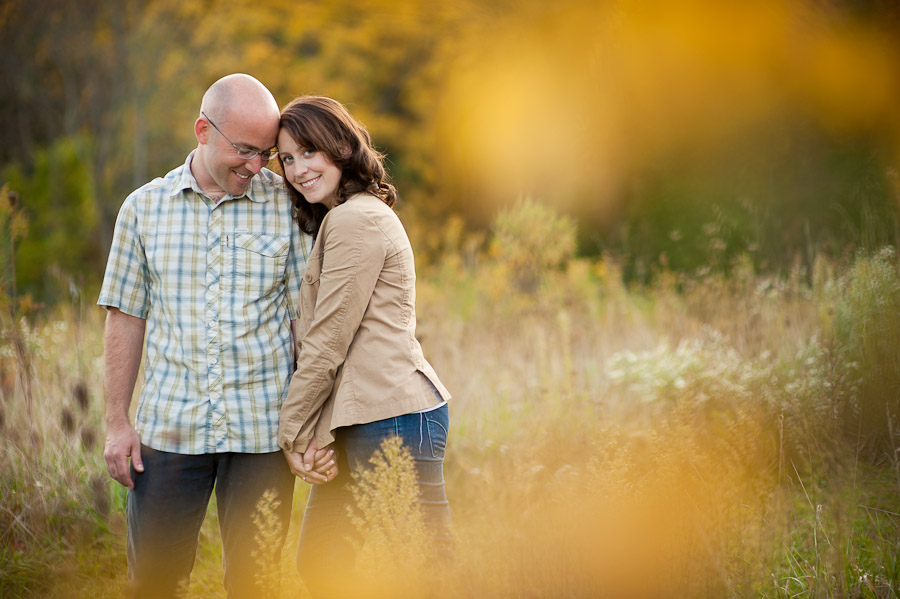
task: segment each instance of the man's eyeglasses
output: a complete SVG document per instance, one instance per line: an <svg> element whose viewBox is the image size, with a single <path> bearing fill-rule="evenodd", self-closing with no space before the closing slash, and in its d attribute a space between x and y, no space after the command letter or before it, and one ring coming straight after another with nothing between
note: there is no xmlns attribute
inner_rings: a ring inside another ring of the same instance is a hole
<svg viewBox="0 0 900 599"><path fill-rule="evenodd" d="M262 159L265 163L270 160L279 152L275 149L260 151L242 147L231 141L205 113L201 111L201 115L234 147L239 157L245 160L251 160L260 155Z"/></svg>

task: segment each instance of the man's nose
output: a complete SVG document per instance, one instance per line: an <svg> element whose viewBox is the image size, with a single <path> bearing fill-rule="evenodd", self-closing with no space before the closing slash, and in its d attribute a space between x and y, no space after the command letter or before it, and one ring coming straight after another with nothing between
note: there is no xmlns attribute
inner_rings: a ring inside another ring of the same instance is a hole
<svg viewBox="0 0 900 599"><path fill-rule="evenodd" d="M261 155L258 155L251 159L247 161L246 160L249 171L250 169L255 175L262 169L265 163L262 159Z"/></svg>

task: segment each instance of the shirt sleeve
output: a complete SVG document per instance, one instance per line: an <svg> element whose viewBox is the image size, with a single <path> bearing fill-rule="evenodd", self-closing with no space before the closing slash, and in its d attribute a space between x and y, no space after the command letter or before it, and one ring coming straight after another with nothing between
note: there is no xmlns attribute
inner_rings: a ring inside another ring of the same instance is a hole
<svg viewBox="0 0 900 599"><path fill-rule="evenodd" d="M149 295L147 273L146 255L140 238L137 215L133 196L129 196L123 204L118 214L104 278L97 304L101 306L114 307L129 315L146 319L149 313Z"/></svg>
<svg viewBox="0 0 900 599"><path fill-rule="evenodd" d="M354 210L339 210L329 214L323 226L323 260L313 320L301 343L297 369L291 380L287 398L281 412L279 446L292 451L305 451L314 433L315 421L311 416L319 412L332 392L337 372L345 360L350 346L362 320L383 267L386 255L384 237L377 225L367 215Z"/></svg>

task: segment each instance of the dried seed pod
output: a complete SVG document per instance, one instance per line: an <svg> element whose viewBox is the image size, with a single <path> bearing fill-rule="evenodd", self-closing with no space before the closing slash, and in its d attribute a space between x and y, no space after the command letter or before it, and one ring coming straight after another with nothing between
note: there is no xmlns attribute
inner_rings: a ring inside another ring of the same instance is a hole
<svg viewBox="0 0 900 599"><path fill-rule="evenodd" d="M84 427L81 432L81 441L84 448L89 451L93 449L96 444L97 437L95 431L88 427Z"/></svg>
<svg viewBox="0 0 900 599"><path fill-rule="evenodd" d="M77 405L83 413L88 410L90 403L90 398L87 386L83 381L78 381L73 388L73 396Z"/></svg>
<svg viewBox="0 0 900 599"><path fill-rule="evenodd" d="M61 425L63 430L67 435L71 435L75 429L75 421L73 413L67 407L63 407L61 413Z"/></svg>

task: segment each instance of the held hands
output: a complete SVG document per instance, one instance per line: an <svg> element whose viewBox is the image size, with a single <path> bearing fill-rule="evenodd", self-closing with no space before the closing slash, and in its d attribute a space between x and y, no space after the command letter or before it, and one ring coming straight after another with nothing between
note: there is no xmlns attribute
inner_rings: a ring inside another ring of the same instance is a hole
<svg viewBox="0 0 900 599"><path fill-rule="evenodd" d="M137 472L143 472L144 468L142 463L140 437L133 427L127 422L114 425L108 423L104 455L108 472L111 477L124 486L130 489L134 489L134 482L131 477L128 460L130 456L133 466Z"/></svg>
<svg viewBox="0 0 900 599"><path fill-rule="evenodd" d="M292 472L296 476L311 484L322 484L334 479L338 474L338 468L336 464L336 454L331 444L319 450L314 438L304 453L294 452L283 450L284 454Z"/></svg>

